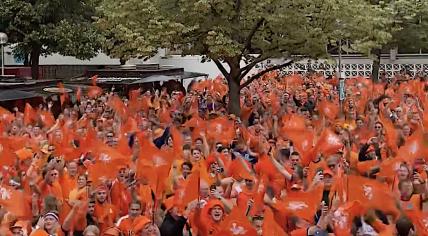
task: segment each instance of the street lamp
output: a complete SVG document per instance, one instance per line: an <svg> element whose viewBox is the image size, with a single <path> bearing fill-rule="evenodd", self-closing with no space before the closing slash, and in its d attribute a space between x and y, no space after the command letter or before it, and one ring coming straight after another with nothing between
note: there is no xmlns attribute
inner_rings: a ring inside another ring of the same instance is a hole
<svg viewBox="0 0 428 236"><path fill-rule="evenodd" d="M7 35L5 33L1 32L0 33L0 39L1 51L2 63L1 68L2 72L2 76L4 76L4 59L5 61L4 52L4 45L7 43L8 39Z"/></svg>

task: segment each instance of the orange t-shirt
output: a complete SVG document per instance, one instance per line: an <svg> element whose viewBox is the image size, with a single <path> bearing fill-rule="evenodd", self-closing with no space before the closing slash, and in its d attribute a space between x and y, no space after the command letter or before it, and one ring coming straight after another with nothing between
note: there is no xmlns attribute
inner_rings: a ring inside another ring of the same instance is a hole
<svg viewBox="0 0 428 236"><path fill-rule="evenodd" d="M116 224L124 236L130 236L137 235L138 231L141 230L140 227L141 225L151 221L147 217L143 216L139 216L133 219L128 216L130 215L126 215L118 220L117 224Z"/></svg>
<svg viewBox="0 0 428 236"><path fill-rule="evenodd" d="M57 181L51 184L47 184L43 179L39 184L38 186L41 192L41 199L44 199L46 196L51 195L53 196L62 203L63 203L64 199L63 198L62 188L60 184Z"/></svg>
<svg viewBox="0 0 428 236"><path fill-rule="evenodd" d="M98 220L100 232L104 232L107 228L114 226L114 221L116 220L118 213L117 214L117 209L114 205L107 203L102 204L100 203L96 203L95 208L94 217Z"/></svg>

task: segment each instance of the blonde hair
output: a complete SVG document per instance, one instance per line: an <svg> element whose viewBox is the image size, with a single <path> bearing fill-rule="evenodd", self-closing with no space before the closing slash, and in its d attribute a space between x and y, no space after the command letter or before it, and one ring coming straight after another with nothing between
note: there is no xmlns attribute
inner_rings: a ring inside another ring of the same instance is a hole
<svg viewBox="0 0 428 236"><path fill-rule="evenodd" d="M86 227L83 233L84 236L88 231L91 231L97 236L100 234L100 231L98 227L94 225L90 225Z"/></svg>

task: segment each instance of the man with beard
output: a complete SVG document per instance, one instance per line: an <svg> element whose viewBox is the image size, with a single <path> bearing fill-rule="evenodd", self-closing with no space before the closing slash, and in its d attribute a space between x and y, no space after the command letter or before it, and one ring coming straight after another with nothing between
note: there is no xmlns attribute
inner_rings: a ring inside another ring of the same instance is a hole
<svg viewBox="0 0 428 236"><path fill-rule="evenodd" d="M149 221L148 217L142 216L142 203L138 201L133 201L129 206L129 211L128 215L121 217L116 224L116 225L120 230L124 236L132 236L137 234L137 230L138 230L137 226L145 222Z"/></svg>
<svg viewBox="0 0 428 236"><path fill-rule="evenodd" d="M108 188L103 183L96 188L96 192L95 196L96 200L94 216L98 221L99 227L101 232L114 225L114 221L116 220L117 216L117 211L116 207L108 202Z"/></svg>

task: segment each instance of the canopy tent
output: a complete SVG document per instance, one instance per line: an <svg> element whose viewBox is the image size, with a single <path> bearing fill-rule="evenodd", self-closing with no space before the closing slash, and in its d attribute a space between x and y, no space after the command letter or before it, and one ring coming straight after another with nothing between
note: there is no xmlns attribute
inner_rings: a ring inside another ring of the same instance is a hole
<svg viewBox="0 0 428 236"><path fill-rule="evenodd" d="M18 90L12 89L8 89L6 90L0 90L0 102L10 101L17 100L35 98L42 97L42 96L36 93Z"/></svg>
<svg viewBox="0 0 428 236"><path fill-rule="evenodd" d="M201 77L207 77L208 75L203 73L193 72L186 72L186 71L179 75L173 75L169 76L165 75L154 75L144 78L132 82L132 84L150 83L157 82L164 82L172 80L181 80L194 78Z"/></svg>

